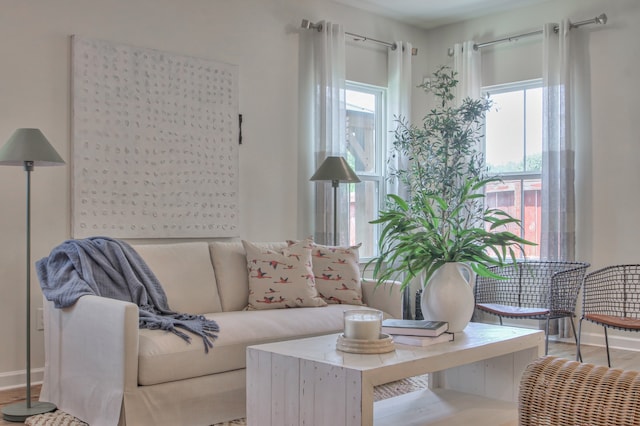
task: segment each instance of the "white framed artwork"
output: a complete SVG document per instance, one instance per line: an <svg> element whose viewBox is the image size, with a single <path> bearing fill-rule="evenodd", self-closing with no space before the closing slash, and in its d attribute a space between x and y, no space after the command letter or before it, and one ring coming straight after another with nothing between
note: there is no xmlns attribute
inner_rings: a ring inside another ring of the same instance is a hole
<svg viewBox="0 0 640 426"><path fill-rule="evenodd" d="M118 238L186 238L239 236L238 181L238 66L205 59L77 36L72 36L72 230L74 238L102 235Z"/></svg>

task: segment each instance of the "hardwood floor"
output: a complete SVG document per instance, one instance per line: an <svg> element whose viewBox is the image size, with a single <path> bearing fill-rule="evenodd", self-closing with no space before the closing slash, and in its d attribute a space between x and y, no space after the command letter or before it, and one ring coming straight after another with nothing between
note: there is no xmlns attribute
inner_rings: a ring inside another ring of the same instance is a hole
<svg viewBox="0 0 640 426"><path fill-rule="evenodd" d="M640 371L640 352L614 349L611 349L611 363L613 368ZM605 347L581 345L582 358L582 362L607 366L607 357ZM549 342L549 355L563 357L569 359L574 360L576 356L576 345L567 343Z"/></svg>
<svg viewBox="0 0 640 426"><path fill-rule="evenodd" d="M611 349L612 366L617 368L640 371L640 353L633 351L628 351ZM604 347L588 346L582 346L583 362L599 365L607 365L606 351ZM576 355L576 348L575 344L564 343L560 342L549 342L549 355L557 356L573 360ZM25 396L24 389L17 389L13 390L0 392L0 407L16 402L24 400ZM41 386L37 385L32 387L32 396L33 400L37 400ZM5 421L0 418L0 426L4 426L20 424Z"/></svg>
<svg viewBox="0 0 640 426"><path fill-rule="evenodd" d="M19 402L24 401L26 397L25 390L27 388L21 388L5 391L0 391L0 407L5 407L3 406ZM41 385L33 385L31 388L31 393L32 401L37 401L41 389ZM4 421L0 416L0 425L18 425L23 423L10 422Z"/></svg>

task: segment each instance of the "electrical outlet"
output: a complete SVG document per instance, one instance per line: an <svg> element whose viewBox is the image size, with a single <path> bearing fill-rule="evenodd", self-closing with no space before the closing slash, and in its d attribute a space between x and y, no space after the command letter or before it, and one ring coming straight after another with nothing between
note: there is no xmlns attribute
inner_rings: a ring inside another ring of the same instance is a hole
<svg viewBox="0 0 640 426"><path fill-rule="evenodd" d="M38 308L36 311L36 330L44 330L44 323L43 312L43 308Z"/></svg>

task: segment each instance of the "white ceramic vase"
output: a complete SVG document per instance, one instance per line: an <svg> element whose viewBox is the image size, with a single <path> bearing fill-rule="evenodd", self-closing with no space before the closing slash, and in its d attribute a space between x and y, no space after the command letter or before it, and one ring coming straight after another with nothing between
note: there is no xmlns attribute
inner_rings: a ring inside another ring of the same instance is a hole
<svg viewBox="0 0 640 426"><path fill-rule="evenodd" d="M472 285L475 272L466 263L451 262L445 264L436 270L427 283L423 290L420 303L424 319L431 320L445 321L449 323L449 332L460 332L468 325L473 314L475 302Z"/></svg>

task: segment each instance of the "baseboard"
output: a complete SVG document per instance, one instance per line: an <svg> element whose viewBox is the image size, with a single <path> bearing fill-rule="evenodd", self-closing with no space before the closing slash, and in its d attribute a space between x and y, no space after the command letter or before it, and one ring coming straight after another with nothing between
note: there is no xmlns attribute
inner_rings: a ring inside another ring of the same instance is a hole
<svg viewBox="0 0 640 426"><path fill-rule="evenodd" d="M608 334L609 348L633 351L640 351L640 339L632 337L617 335L610 332ZM601 347L605 347L605 338L603 333L583 333L581 335L581 345L585 345ZM572 339L561 339L572 343L575 341Z"/></svg>
<svg viewBox="0 0 640 426"><path fill-rule="evenodd" d="M26 388L26 370L19 370L21 371L6 372L0 373L0 391L12 389L17 388ZM44 368L37 368L31 370L31 384L33 385L42 383L43 379Z"/></svg>
<svg viewBox="0 0 640 426"><path fill-rule="evenodd" d="M609 344L610 348L631 351L640 351L640 339L637 338L637 334L633 333L636 337L627 336L619 334L615 331L610 331L608 334ZM605 340L604 333L585 332L583 331L581 335L581 345L586 345L600 347L605 347ZM506 326L520 327L534 329L539 329L534 321L521 320L515 321L509 321L505 319L503 324ZM573 337L565 338L559 338L556 336L551 335L550 340L560 341L567 343L575 343L575 339ZM578 326L576 323L576 330Z"/></svg>

